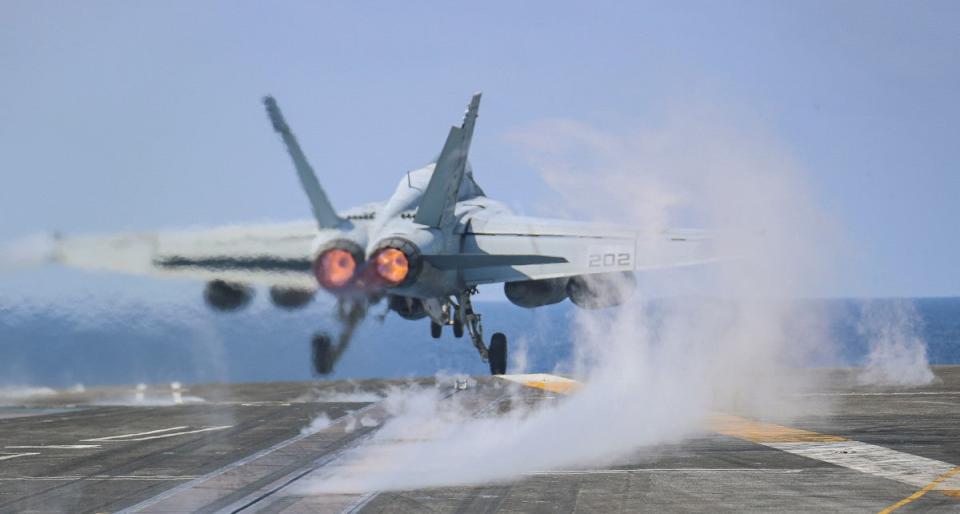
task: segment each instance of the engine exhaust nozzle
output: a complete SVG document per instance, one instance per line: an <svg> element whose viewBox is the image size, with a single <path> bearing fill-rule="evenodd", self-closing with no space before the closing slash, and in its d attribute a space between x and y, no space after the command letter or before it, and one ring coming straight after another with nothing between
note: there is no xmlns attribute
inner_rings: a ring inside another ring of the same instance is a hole
<svg viewBox="0 0 960 514"><path fill-rule="evenodd" d="M363 252L359 245L350 240L335 240L326 245L320 251L314 264L314 274L319 284L327 290L335 291L344 289L350 286L358 274L358 269L362 261Z"/></svg>
<svg viewBox="0 0 960 514"><path fill-rule="evenodd" d="M422 256L416 245L406 239L398 238L389 238L380 242L372 253L368 264L375 279L386 287L396 287L408 284L416 279L422 266Z"/></svg>

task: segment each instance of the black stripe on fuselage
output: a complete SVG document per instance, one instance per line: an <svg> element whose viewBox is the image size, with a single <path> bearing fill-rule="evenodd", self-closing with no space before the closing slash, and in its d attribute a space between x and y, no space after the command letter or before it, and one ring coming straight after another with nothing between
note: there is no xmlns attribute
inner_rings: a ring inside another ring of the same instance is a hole
<svg viewBox="0 0 960 514"><path fill-rule="evenodd" d="M440 269L448 270L459 269L468 269L488 267L532 265L567 263L567 258L555 256L533 255L470 254L451 254L431 255L422 255L425 260Z"/></svg>

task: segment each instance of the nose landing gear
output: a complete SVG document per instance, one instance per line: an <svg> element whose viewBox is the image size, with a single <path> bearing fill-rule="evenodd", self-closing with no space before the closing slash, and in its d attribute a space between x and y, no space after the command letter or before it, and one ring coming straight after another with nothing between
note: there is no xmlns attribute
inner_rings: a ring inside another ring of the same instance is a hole
<svg viewBox="0 0 960 514"><path fill-rule="evenodd" d="M334 349L331 337L326 333L316 333L311 341L311 354L314 371L316 375L326 375L332 373L335 364L343 351L338 347Z"/></svg>
<svg viewBox="0 0 960 514"><path fill-rule="evenodd" d="M322 332L315 334L311 341L311 351L314 373L319 376L328 375L333 372L335 365L346 350L351 342L354 331L366 315L370 302L364 299L359 300L339 300L337 307L337 316L342 325L340 333L335 344L333 338L328 332Z"/></svg>
<svg viewBox="0 0 960 514"><path fill-rule="evenodd" d="M443 324L452 325L454 336L459 337L468 334L482 361L489 364L491 375L501 375L506 373L508 349L507 338L503 333L497 332L492 335L489 347L485 344L481 319L481 315L474 310L470 297L478 291L471 289L458 294L458 306L451 299L443 300L424 301L425 305L434 304L439 311L431 320L431 335L435 338L441 337ZM350 344L355 329L366 316L369 306L379 299L340 299L337 305L337 317L341 324L340 333L335 337L327 332L319 332L311 339L311 351L314 374L321 376L328 375L334 371L335 366ZM440 319L444 324L439 323L432 319Z"/></svg>

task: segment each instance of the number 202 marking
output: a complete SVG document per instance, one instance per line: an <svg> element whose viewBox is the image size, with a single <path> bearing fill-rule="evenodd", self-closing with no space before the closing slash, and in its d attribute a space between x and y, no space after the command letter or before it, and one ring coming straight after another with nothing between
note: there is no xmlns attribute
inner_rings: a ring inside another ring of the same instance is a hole
<svg viewBox="0 0 960 514"><path fill-rule="evenodd" d="M589 254L588 267L602 267L625 266L630 266L630 253L603 253L601 254Z"/></svg>

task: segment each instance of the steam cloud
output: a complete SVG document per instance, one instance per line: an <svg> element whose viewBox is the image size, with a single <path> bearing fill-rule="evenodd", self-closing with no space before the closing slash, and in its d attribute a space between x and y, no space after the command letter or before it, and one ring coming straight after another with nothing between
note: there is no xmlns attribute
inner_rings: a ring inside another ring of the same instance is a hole
<svg viewBox="0 0 960 514"><path fill-rule="evenodd" d="M905 299L880 302L867 302L862 305L858 332L868 340L869 350L864 368L858 377L859 382L867 385L890 386L919 386L931 383L935 378L929 366L926 343L920 335L922 322L914 305Z"/></svg>
<svg viewBox="0 0 960 514"><path fill-rule="evenodd" d="M41 234L34 234L16 240L0 243L0 272L9 272L28 267L41 265L50 261L55 255L55 241L52 236Z"/></svg>
<svg viewBox="0 0 960 514"><path fill-rule="evenodd" d="M832 352L826 321L794 299L815 293L830 277L831 248L837 235L829 219L817 206L803 176L777 144L750 127L704 113L674 118L664 125L620 137L570 120L547 122L513 135L546 181L562 199L564 214L625 223L651 233L678 226L702 226L717 229L717 252L739 258L693 270L642 275L639 296L620 308L595 311L577 310L572 321L576 357L561 367L586 383L584 388L568 399L532 409L514 405L510 413L488 418L454 399L439 401L435 391L408 391L388 398L395 414L375 436L375 444L363 445L327 476L301 487L305 493L356 492L507 481L535 471L582 468L615 462L656 451L656 445L682 440L703 430L705 418L716 412L730 412L778 422L823 406L801 402L810 379L800 366ZM646 289L668 300L653 302L642 295Z"/></svg>
<svg viewBox="0 0 960 514"><path fill-rule="evenodd" d="M599 466L651 454L661 444L679 441L703 431L706 417L720 411L780 422L828 406L801 400L811 381L801 366L834 352L824 318L794 300L819 293L832 277L833 250L841 238L788 153L756 126L728 115L698 111L675 116L658 125L620 135L568 120L547 121L512 135L564 207L548 214L617 222L653 234L675 227L704 227L716 230L715 251L732 259L695 269L642 274L638 294L624 307L594 311L576 310L571 321L576 354L557 371L572 373L587 385L569 398L532 407L513 405L509 414L493 416L460 394L442 400L439 390L415 388L391 392L384 402L392 416L369 443L349 454L329 476L307 483L300 492L357 492L510 481L531 472ZM914 385L931 381L923 340L917 337L916 314L907 307L891 310L865 308L861 330L871 340L871 353L860 379L867 384ZM208 343L203 357L222 358L222 341L201 322L190 324ZM30 250L10 262L25 262L44 253L40 240ZM310 432L325 429L331 421L323 416L303 430ZM525 367L525 353L515 344L514 365Z"/></svg>

